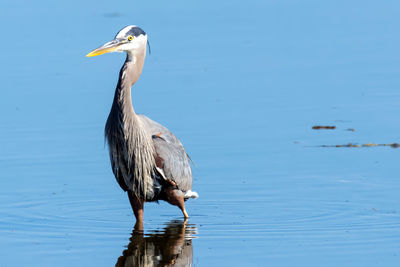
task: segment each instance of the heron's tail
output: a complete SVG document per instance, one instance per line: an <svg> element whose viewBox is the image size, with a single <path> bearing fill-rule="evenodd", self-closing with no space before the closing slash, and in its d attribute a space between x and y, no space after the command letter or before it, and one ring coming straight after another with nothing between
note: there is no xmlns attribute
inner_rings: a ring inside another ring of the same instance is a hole
<svg viewBox="0 0 400 267"><path fill-rule="evenodd" d="M186 191L186 192L184 196L185 199L193 198L194 199L199 197L198 193L190 190Z"/></svg>

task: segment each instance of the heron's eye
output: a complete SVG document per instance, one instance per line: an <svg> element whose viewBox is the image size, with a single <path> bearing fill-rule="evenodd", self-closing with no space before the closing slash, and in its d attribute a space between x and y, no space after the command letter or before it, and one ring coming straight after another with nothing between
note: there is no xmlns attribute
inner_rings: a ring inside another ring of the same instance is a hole
<svg viewBox="0 0 400 267"><path fill-rule="evenodd" d="M128 40L131 41L133 40L133 36L131 34L129 37L128 35Z"/></svg>

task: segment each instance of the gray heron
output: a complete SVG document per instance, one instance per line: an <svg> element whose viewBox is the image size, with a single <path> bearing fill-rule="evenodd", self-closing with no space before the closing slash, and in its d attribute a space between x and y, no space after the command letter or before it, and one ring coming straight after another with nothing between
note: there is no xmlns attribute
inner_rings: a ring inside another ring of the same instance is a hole
<svg viewBox="0 0 400 267"><path fill-rule="evenodd" d="M198 198L198 193L191 191L193 178L188 156L182 144L175 135L162 125L141 114L136 113L132 105L131 88L138 80L143 69L148 41L146 33L139 27L132 25L125 27L119 31L113 40L90 52L86 57L91 57L113 52L126 52L126 59L119 73L119 79L117 84L111 109L105 127L105 135L108 146L112 170L119 185L127 194L136 219L136 224L143 224L143 214L144 202L151 202L163 200L180 208L185 218L189 218L185 206L185 201L190 198Z"/></svg>

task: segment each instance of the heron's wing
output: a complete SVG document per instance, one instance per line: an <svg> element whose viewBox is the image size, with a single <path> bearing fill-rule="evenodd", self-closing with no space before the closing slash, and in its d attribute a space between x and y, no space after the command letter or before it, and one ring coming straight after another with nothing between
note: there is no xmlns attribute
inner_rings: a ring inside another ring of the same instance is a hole
<svg viewBox="0 0 400 267"><path fill-rule="evenodd" d="M162 169L166 178L174 181L179 189L185 192L192 189L192 174L188 155L187 155L183 146L176 136L165 127L155 122L143 115L139 115L139 117L149 133L152 135L154 144L157 154L157 166Z"/></svg>

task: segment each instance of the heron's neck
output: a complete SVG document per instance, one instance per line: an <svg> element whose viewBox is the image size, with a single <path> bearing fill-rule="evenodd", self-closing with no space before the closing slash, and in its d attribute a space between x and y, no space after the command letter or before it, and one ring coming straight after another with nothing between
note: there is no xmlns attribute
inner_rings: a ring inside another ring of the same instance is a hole
<svg viewBox="0 0 400 267"><path fill-rule="evenodd" d="M118 84L116 90L114 98L114 102L122 112L124 116L130 116L134 117L135 115L134 109L132 104L131 91L132 86L137 82L141 74L143 68L145 56L145 50L141 53L128 53L126 60L120 71Z"/></svg>
<svg viewBox="0 0 400 267"><path fill-rule="evenodd" d="M117 164L121 164L126 163L123 175L129 177L130 184L126 186L139 196L141 191L145 200L147 195L153 194L153 181L152 177L155 166L155 150L151 135L149 134L139 118L134 111L131 98L131 88L138 79L142 71L145 55L145 49L142 54L136 55L128 53L127 59L121 69L118 83L115 94L112 108L105 127L105 133L110 149L111 159L116 154L122 158L121 160L118 156Z"/></svg>

